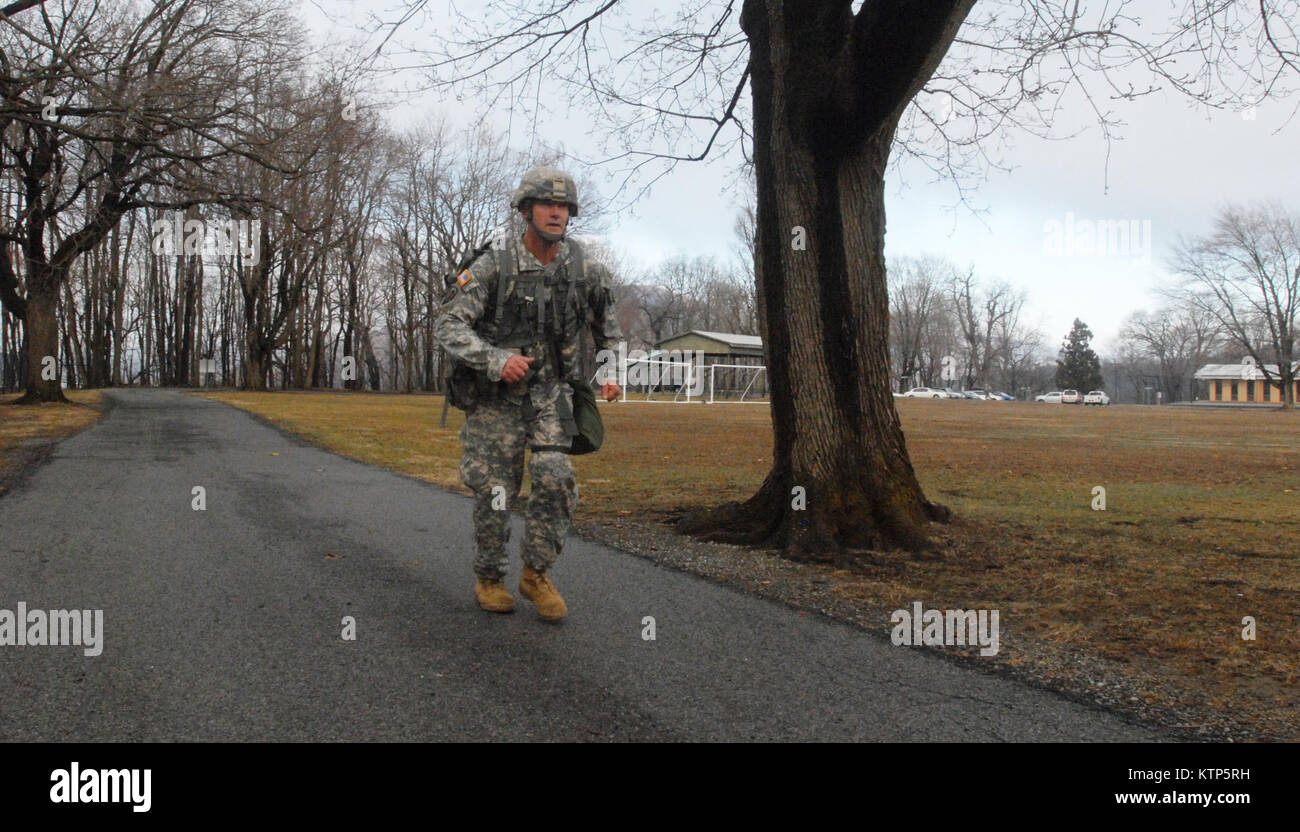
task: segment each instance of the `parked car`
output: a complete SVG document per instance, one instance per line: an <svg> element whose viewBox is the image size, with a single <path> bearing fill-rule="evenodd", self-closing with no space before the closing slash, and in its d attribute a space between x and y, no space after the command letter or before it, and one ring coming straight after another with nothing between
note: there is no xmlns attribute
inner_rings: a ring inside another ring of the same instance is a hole
<svg viewBox="0 0 1300 832"><path fill-rule="evenodd" d="M1062 391L1055 391L1035 396L1035 402L1058 403L1062 403Z"/></svg>
<svg viewBox="0 0 1300 832"><path fill-rule="evenodd" d="M966 397L961 392L954 390L950 388L945 388L944 392L949 399L962 399Z"/></svg>
<svg viewBox="0 0 1300 832"><path fill-rule="evenodd" d="M1017 399L1013 395L1000 391L995 391L990 394L990 398L994 398L1006 401L1014 401Z"/></svg>
<svg viewBox="0 0 1300 832"><path fill-rule="evenodd" d="M1061 391L1061 402L1077 404L1081 403L1082 397L1078 390L1071 389L1068 389Z"/></svg>
<svg viewBox="0 0 1300 832"><path fill-rule="evenodd" d="M1108 396L1104 391L1098 390L1094 390L1086 394L1083 401L1084 404L1103 405L1107 405L1111 402Z"/></svg>
<svg viewBox="0 0 1300 832"><path fill-rule="evenodd" d="M982 391L974 390L968 390L962 392L963 398L975 400L984 400L986 397Z"/></svg>
<svg viewBox="0 0 1300 832"><path fill-rule="evenodd" d="M946 398L946 393L942 390L934 388L920 387L915 387L901 395L905 397L934 398Z"/></svg>

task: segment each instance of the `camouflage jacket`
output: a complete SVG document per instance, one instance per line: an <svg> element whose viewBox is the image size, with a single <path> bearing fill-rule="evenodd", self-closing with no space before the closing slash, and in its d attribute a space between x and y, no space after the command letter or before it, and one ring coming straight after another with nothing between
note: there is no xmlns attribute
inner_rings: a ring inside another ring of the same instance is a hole
<svg viewBox="0 0 1300 832"><path fill-rule="evenodd" d="M508 357L516 353L543 357L545 350L537 344L508 348L496 345L510 339L505 331L489 342L479 331L493 309L497 295L499 273L497 255L488 251L473 261L458 278L455 292L442 307L434 326L434 335L450 356L487 375L491 381L499 381ZM582 324L591 330L596 349L616 350L623 335L617 321L612 293L612 276L602 264L585 257L585 296L577 300L585 311L581 322L559 341L559 351L564 370L564 382L582 379L579 361ZM518 276L539 278L546 268L524 245L521 239L501 242L516 259ZM576 273L570 260L576 247L562 240L558 246L556 272ZM547 355L531 383L556 381L559 377L553 360ZM506 303L518 307L535 303L537 299L525 298L519 287L509 287ZM506 395L522 397L526 384L521 382L504 385ZM541 286L541 308L551 305L552 286ZM511 315L506 315L501 324L506 328Z"/></svg>

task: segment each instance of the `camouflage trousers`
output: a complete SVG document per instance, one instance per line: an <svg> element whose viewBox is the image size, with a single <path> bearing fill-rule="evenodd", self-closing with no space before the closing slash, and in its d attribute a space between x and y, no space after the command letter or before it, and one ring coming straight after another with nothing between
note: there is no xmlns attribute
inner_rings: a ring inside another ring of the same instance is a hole
<svg viewBox="0 0 1300 832"><path fill-rule="evenodd" d="M476 542L475 574L480 578L499 581L505 577L508 556L506 546L510 536L509 505L519 494L524 470L525 448L531 449L528 470L532 487L525 508L525 532L521 551L524 564L539 572L546 572L558 558L570 527L578 495L576 479L568 455L560 450L536 450L550 446L568 446L570 441L558 418L556 397L573 395L568 387L552 380L532 384L529 393L536 416L527 420L523 401L516 396L484 400L468 415L460 433L463 455L460 470L461 481L476 494L473 514Z"/></svg>

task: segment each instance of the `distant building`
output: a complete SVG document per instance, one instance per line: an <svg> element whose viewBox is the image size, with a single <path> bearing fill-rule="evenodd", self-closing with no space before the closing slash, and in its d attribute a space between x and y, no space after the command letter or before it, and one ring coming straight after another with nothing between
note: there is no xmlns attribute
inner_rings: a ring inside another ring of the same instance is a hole
<svg viewBox="0 0 1300 832"><path fill-rule="evenodd" d="M762 338L757 336L696 330L691 330L658 341L653 345L656 351L680 351L691 350L697 355L696 362L706 368L704 378L708 378L708 366L715 365L765 366ZM747 396L765 396L767 392L766 373L755 374L751 372L720 368L714 372L716 386L719 396L725 392L735 394L745 392ZM702 354L703 361L697 357Z"/></svg>
<svg viewBox="0 0 1300 832"><path fill-rule="evenodd" d="M1207 392L1205 399L1211 402L1236 403L1281 403L1283 399L1281 385L1277 382L1268 383L1261 369L1251 361L1235 364L1208 364L1194 374L1196 381L1205 383ZM1271 375L1276 379L1278 365L1266 365ZM1300 381L1296 381L1294 395L1300 401ZM1300 371L1300 362L1296 362L1296 368Z"/></svg>
<svg viewBox="0 0 1300 832"><path fill-rule="evenodd" d="M704 353L707 359L716 357L719 361L711 363L763 364L763 346L761 337L756 336L693 330L660 340L654 344L655 349L668 350L691 350ZM730 359L748 359L743 361Z"/></svg>

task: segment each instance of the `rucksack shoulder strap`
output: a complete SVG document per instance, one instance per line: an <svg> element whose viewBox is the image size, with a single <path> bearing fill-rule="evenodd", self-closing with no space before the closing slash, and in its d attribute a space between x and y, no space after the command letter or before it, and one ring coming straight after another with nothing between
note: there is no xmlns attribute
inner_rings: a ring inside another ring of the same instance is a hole
<svg viewBox="0 0 1300 832"><path fill-rule="evenodd" d="M493 321L493 331L498 332L503 315L508 285L515 277L517 270L517 253L512 245L501 245L492 248L497 260L497 290Z"/></svg>
<svg viewBox="0 0 1300 832"><path fill-rule="evenodd" d="M570 262L575 266L569 282L568 295L566 299L566 308L580 307L585 308L588 289L586 285L586 262L585 251L577 242L570 240Z"/></svg>
<svg viewBox="0 0 1300 832"><path fill-rule="evenodd" d="M584 282L586 278L586 261L585 252L581 245L575 240L569 240L570 252L570 262L574 264L575 268L573 276L573 280L577 282Z"/></svg>

